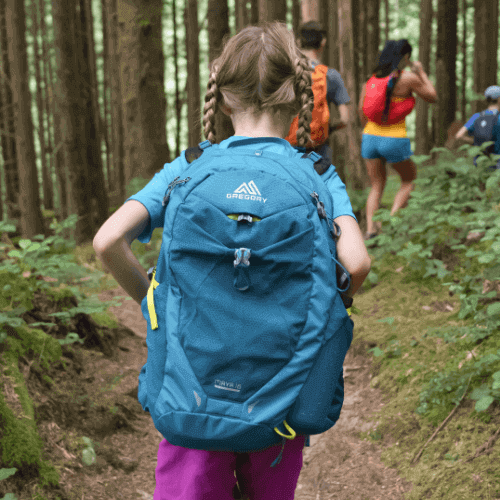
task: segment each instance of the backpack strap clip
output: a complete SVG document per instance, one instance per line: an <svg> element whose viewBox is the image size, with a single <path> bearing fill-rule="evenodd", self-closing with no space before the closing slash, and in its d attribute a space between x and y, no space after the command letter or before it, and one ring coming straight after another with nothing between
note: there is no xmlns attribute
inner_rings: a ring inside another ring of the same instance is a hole
<svg viewBox="0 0 500 500"><path fill-rule="evenodd" d="M213 145L212 144L209 140L207 140L194 147L190 147L186 149L185 154L186 162L191 163L197 159L203 154L204 150Z"/></svg>
<svg viewBox="0 0 500 500"><path fill-rule="evenodd" d="M248 274L248 268L250 265L251 250L247 248L240 248L235 250L234 254L235 258L233 263L235 268L235 272L234 287L241 291L247 290L251 286L250 278Z"/></svg>
<svg viewBox="0 0 500 500"><path fill-rule="evenodd" d="M326 158L320 155L314 151L309 152L311 153L304 153L302 158L306 158L311 159L314 163L314 168L319 175L323 175L327 171L331 165L330 161Z"/></svg>

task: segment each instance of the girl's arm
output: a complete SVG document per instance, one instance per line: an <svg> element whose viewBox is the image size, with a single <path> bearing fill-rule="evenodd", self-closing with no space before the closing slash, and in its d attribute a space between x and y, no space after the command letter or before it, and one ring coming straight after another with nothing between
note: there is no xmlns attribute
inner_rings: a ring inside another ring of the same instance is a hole
<svg viewBox="0 0 500 500"><path fill-rule="evenodd" d="M352 297L361 286L371 269L371 261L366 248L361 231L357 222L353 217L345 215L335 218L335 222L340 226L342 233L336 245L338 259L350 274L351 278L351 285L346 295Z"/></svg>
<svg viewBox="0 0 500 500"><path fill-rule="evenodd" d="M146 272L132 252L131 247L132 241L143 232L149 223L149 213L142 203L135 200L130 200L117 210L100 228L93 240L93 246L97 256L110 271L116 280L133 299L140 305L148 290L150 283Z"/></svg>
<svg viewBox="0 0 500 500"><path fill-rule="evenodd" d="M437 102L437 94L435 89L432 83L429 79L423 68L422 64L418 61L412 63L411 67L412 73L408 73L411 78L410 85L411 89L420 97L425 101L429 103L433 103Z"/></svg>

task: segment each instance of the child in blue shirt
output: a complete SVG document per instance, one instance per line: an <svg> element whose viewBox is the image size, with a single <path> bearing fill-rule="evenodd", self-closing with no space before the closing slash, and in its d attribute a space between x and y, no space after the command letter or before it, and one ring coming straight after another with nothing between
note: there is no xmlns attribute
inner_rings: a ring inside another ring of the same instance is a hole
<svg viewBox="0 0 500 500"><path fill-rule="evenodd" d="M480 137L480 129L481 125L486 125L486 121L480 121L481 113L475 113L456 134L454 138L463 140L471 144L480 145L490 139L495 142L491 150L494 155L500 155L500 116L499 112L500 86L491 86L486 89L484 94L486 98L488 106L484 112L483 116L494 115L498 117L492 129L491 138ZM474 158L474 165L477 165L477 160L479 155ZM500 168L500 158L497 163L496 168Z"/></svg>
<svg viewBox="0 0 500 500"><path fill-rule="evenodd" d="M293 158L303 156L284 139L294 116L299 114L298 143L302 147L309 141L311 112L313 107L310 67L297 49L292 33L280 22L258 27L247 27L228 41L221 55L212 65L205 102L203 123L205 135L210 142L216 143L215 114L218 107L232 119L235 135L213 147L244 150L247 138L260 138L259 142L251 146ZM276 456L276 446L260 451L240 454L229 452L191 449L173 445L163 438L159 446L154 500L180 500L200 498L207 500L230 500L237 481L251 500L292 500L302 465L302 450L306 436L298 436L286 444L279 468L269 468ZM155 227L164 227L165 208L162 203L167 186L176 177L182 174L188 163L185 152L153 177L146 187L130 198L103 225L94 238L94 250L122 287L140 304L147 293L150 284L147 274L131 251L130 245L135 238L147 244ZM322 178L335 200L333 218L343 231L337 243L338 259L351 274L351 284L347 295L352 296L361 285L370 270L370 260L344 185L332 165Z"/></svg>

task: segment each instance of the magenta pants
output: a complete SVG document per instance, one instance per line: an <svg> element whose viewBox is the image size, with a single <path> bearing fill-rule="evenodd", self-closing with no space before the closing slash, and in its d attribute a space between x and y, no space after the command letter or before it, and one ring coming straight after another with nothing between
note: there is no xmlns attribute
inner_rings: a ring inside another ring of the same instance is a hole
<svg viewBox="0 0 500 500"><path fill-rule="evenodd" d="M217 451L195 450L173 445L164 440L160 442L156 472L156 486L153 500L233 500L232 492L237 480L243 494L251 500L293 500L298 479L302 466L302 452L305 442L305 436L298 436L294 439L286 441L280 463L272 468L270 466L279 454L282 445L277 445L258 452L240 453Z"/></svg>

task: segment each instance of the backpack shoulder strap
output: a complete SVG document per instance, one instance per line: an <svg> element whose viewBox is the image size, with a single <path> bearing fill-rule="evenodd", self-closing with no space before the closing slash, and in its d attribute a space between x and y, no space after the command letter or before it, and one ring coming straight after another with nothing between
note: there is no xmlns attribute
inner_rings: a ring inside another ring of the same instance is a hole
<svg viewBox="0 0 500 500"><path fill-rule="evenodd" d="M185 150L185 154L186 160L189 164L200 157L203 153L205 149L213 145L210 141L209 141L207 140L194 147L190 147Z"/></svg>
<svg viewBox="0 0 500 500"><path fill-rule="evenodd" d="M308 154L304 153L301 158L306 158L311 159L314 163L314 168L319 175L323 175L329 168L331 164L330 164L329 160L320 155L313 151Z"/></svg>

